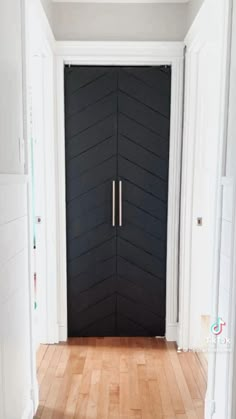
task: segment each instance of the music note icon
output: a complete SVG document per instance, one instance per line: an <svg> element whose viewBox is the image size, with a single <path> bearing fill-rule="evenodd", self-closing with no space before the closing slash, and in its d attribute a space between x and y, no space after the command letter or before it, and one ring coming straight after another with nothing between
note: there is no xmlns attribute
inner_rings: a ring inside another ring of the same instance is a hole
<svg viewBox="0 0 236 419"><path fill-rule="evenodd" d="M227 325L226 324L226 322L220 317L219 316L216 322L212 324L211 328L211 332L215 335L219 335L221 334L223 330L223 326Z"/></svg>

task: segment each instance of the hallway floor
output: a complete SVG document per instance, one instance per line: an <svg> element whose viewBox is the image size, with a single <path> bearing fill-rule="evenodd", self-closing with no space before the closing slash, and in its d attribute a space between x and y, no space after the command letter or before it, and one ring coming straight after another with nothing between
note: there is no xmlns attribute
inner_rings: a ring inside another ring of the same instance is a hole
<svg viewBox="0 0 236 419"><path fill-rule="evenodd" d="M40 404L35 418L49 419L90 419L94 418L101 419L156 419L193 418L204 419L204 402L206 387L206 377L204 365L200 361L197 355L193 353L177 353L174 343L166 343L164 339L146 338L80 338L71 340L66 344L40 346L37 357L38 377L40 389Z"/></svg>

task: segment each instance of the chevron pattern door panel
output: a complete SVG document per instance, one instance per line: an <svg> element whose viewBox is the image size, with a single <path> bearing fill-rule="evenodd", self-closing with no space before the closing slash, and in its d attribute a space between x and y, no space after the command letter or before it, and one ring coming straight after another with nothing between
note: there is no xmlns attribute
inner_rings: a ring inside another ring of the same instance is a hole
<svg viewBox="0 0 236 419"><path fill-rule="evenodd" d="M118 177L122 182L122 227L117 229L118 244L117 249L118 258L117 265L117 325L119 335L127 335L132 334L148 336L165 336L165 300L166 278L166 254L168 175L169 134L170 120L170 70L156 67L136 68L120 68L118 79Z"/></svg>
<svg viewBox="0 0 236 419"><path fill-rule="evenodd" d="M117 76L116 69L85 67L65 68L66 169L67 224L68 307L68 324L69 336L106 335L116 335L116 294L115 290L117 257L116 244L116 228L112 227L112 181L117 178Z"/></svg>
<svg viewBox="0 0 236 419"><path fill-rule="evenodd" d="M171 74L170 67L112 67L72 66L65 69L66 166L68 305L68 336L163 336L165 332L166 261L167 219ZM115 202L113 202L112 184L115 179ZM115 226L112 225L112 210L115 210Z"/></svg>

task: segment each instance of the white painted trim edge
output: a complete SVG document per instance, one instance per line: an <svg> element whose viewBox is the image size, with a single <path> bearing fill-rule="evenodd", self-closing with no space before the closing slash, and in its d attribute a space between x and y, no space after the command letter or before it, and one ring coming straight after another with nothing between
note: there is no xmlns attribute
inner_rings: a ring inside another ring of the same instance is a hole
<svg viewBox="0 0 236 419"><path fill-rule="evenodd" d="M63 324L65 325L59 324L58 330L59 336L59 340L60 342L64 342L67 341L68 337L67 325Z"/></svg>
<svg viewBox="0 0 236 419"><path fill-rule="evenodd" d="M34 415L33 401L32 400L28 400L28 401L22 416L21 415L21 419L32 419Z"/></svg>
<svg viewBox="0 0 236 419"><path fill-rule="evenodd" d="M229 362L228 369L228 407L227 411L228 415L227 418L234 418L236 414L235 407L235 385L236 353L236 336L235 332L236 328L236 286L235 282L236 274L236 261L235 257L236 249L236 188L235 179L230 179L233 187L233 204L234 212L233 210L232 228L232 249L231 253L232 255L231 278L232 291L231 298L231 319L230 336L232 336L232 345Z"/></svg>
<svg viewBox="0 0 236 419"><path fill-rule="evenodd" d="M167 323L166 326L166 334L165 336L167 341L172 342L177 342L178 340L178 329L179 325L176 321L176 323Z"/></svg>
<svg viewBox="0 0 236 419"><path fill-rule="evenodd" d="M193 163L195 143L194 135L195 127L194 104L196 100L197 82L192 88L192 80L197 80L197 68L195 61L198 57L199 52L208 38L209 28L209 18L212 13L213 0L205 0L196 18L185 39L185 43L187 47L186 62L185 97L185 110L184 114L185 120L189 123L184 125L183 142L183 166L181 194L181 228L180 237L181 241L180 264L180 290L179 288L180 302L179 309L180 323L178 341L178 346L184 350L189 350L189 321L190 301L191 283L190 279L191 251L192 207L192 190L193 168ZM222 13L224 29L224 34L222 31L222 51L226 51L227 47L227 32L228 4L229 0L221 4L222 10L218 13ZM221 80L221 89L224 96L224 94L227 68L222 63ZM216 292L217 284L213 288L213 292ZM222 126L221 128L221 135L223 135ZM222 106L223 113L225 108ZM222 62L224 63L224 56Z"/></svg>
<svg viewBox="0 0 236 419"><path fill-rule="evenodd" d="M29 80L29 63L28 59L29 55L29 40L28 36L29 32L29 0L21 0L22 36L22 77L23 99L23 125L25 145L25 175L20 177L25 182L27 182L27 209L28 217L27 215L28 227L28 277L29 319L30 341L30 363L31 399L28 404L28 414L30 419L33 417L38 405L39 396L37 376L36 365L36 355L34 349L34 329L33 325L34 311L34 302L33 263L33 249L30 245L33 236L32 231L32 226L31 195L32 189L30 184L31 176L28 163L30 159L31 154L29 146L30 142L30 132L29 128L30 124L29 107L28 84ZM27 407L24 413L27 414Z"/></svg>
<svg viewBox="0 0 236 419"><path fill-rule="evenodd" d="M151 4L149 3L167 4L171 3L172 4L188 3L190 1L188 0L52 0L53 3L100 3L138 3Z"/></svg>
<svg viewBox="0 0 236 419"><path fill-rule="evenodd" d="M199 31L199 27L201 27L205 22L204 23L205 18L204 13L205 15L203 8L207 7L206 6L205 0L199 10L197 14L184 39L185 45L187 45L190 49L193 48L201 35L201 31Z"/></svg>
<svg viewBox="0 0 236 419"><path fill-rule="evenodd" d="M58 142L56 156L57 170L56 174L57 182L57 252L58 276L58 333L59 341L67 341L68 336L67 329L67 258L66 235L66 208L65 171L65 149L64 145L65 139L64 103L64 66L62 57L56 57L56 75L55 79L56 87L55 89L57 102L56 103L56 111L57 115L56 124L57 133L56 137Z"/></svg>
<svg viewBox="0 0 236 419"><path fill-rule="evenodd" d="M58 215L57 219L58 227L58 258L59 274L58 283L59 341L67 341L67 282L66 249L65 172L65 146L64 101L64 65L67 63L80 65L84 64L89 65L172 65L172 73L171 114L170 139L169 175L168 222L167 276L166 307L166 340L177 341L178 296L179 244L179 224L180 190L181 154L182 132L183 72L183 58L184 44L179 42L80 42L56 42L56 77L57 109L57 169L58 189L57 193Z"/></svg>
<svg viewBox="0 0 236 419"><path fill-rule="evenodd" d="M168 198L168 213L167 236L167 269L166 308L166 339L169 341L177 341L178 337L177 332L178 328L172 326L177 324L178 318L178 299L179 277L179 252L180 216L180 203L181 181L181 168L182 130L183 90L183 82L184 62L183 57L173 60L172 65L172 79L171 102L170 142L169 161L169 175Z"/></svg>
<svg viewBox="0 0 236 419"><path fill-rule="evenodd" d="M138 65L155 62L165 62L165 64L172 63L174 59L183 57L184 42L161 42L151 41L147 42L143 41L137 42L127 41L109 41L105 42L95 41L57 41L55 45L55 54L62 57L65 63L77 64L97 65L101 64L118 65L122 64L126 65L138 62Z"/></svg>
<svg viewBox="0 0 236 419"><path fill-rule="evenodd" d="M28 4L28 20L35 28L34 37L32 37L32 41L28 48L28 79L27 77L28 106L29 110L31 106L31 99L30 94L32 86L32 78L30 61L34 55L39 55L42 60L43 76L43 100L50 108L46 109L46 113L44 116L44 141L48 140L53 143L53 151L56 155L55 144L55 110L56 106L54 93L55 85L55 39L51 28L40 0L27 0ZM46 318L44 336L41 336L41 343L53 344L59 341L58 333L57 304L57 275L53 275L57 267L56 255L52 257L52 249L56 248L52 240L52 236L56 235L52 226L55 221L55 211L53 210L54 202L54 194L52 197L49 191L46 187L45 192L45 202L44 225L47 251L45 260L46 276L51 281L46 281L45 286L44 293L46 304ZM52 152L49 159L45 149L46 154L45 161L45 178L47 178L47 174L53 173L56 163L52 161ZM27 169L29 173L29 178L30 184L32 183L31 176L31 140L28 141L28 150L29 160ZM31 263L34 268L34 256L33 254ZM29 125L29 139L31 138L31 128ZM50 110L50 118L49 116L48 109ZM32 212L29 207L30 213Z"/></svg>
<svg viewBox="0 0 236 419"><path fill-rule="evenodd" d="M40 26L42 30L42 32L50 45L51 48L54 52L55 48L56 42L52 29L45 12L42 4L41 0L32 0L32 6L30 7L33 7L35 11L35 14L40 23Z"/></svg>

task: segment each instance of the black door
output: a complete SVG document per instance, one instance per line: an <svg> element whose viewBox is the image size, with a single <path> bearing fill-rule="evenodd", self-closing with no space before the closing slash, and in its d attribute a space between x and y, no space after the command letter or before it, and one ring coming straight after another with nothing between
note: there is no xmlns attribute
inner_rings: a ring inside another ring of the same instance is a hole
<svg viewBox="0 0 236 419"><path fill-rule="evenodd" d="M68 336L163 336L165 332L166 258L169 139L171 75L170 67L101 67L74 66L65 68L66 155L67 251L68 281Z"/></svg>

